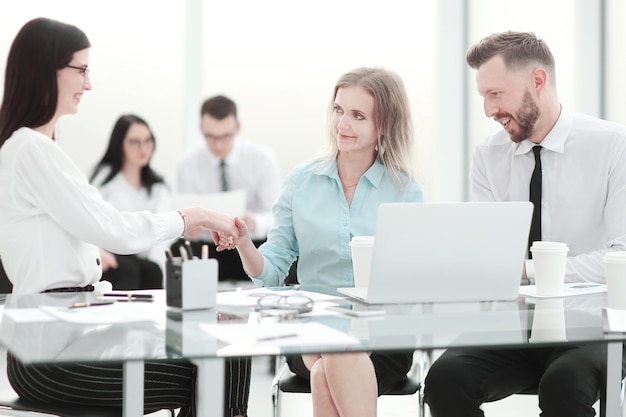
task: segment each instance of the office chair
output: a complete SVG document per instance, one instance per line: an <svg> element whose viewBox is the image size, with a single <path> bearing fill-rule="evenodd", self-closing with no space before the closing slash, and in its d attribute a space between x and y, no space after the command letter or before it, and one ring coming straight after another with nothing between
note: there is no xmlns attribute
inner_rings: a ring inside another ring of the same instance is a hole
<svg viewBox="0 0 626 417"><path fill-rule="evenodd" d="M0 398L0 415L10 415L16 417L22 416L27 417L33 417L39 413L43 416L47 416L54 415L60 417L122 417L122 409L113 407L103 407L72 405L58 405L33 403L15 396L11 398ZM11 414L4 414L5 410Z"/></svg>
<svg viewBox="0 0 626 417"><path fill-rule="evenodd" d="M431 351L425 351L420 354L418 360L414 364L405 381L400 383L383 395L409 395L418 394L419 407L418 408L418 416L422 417L425 416L425 405L423 401L423 379L427 370L430 365L431 355ZM281 417L281 409L280 405L281 393L311 393L309 381L292 373L289 368L286 362L283 361L272 382L272 393L273 417Z"/></svg>
<svg viewBox="0 0 626 417"><path fill-rule="evenodd" d="M123 409L116 407L106 407L100 406L78 405L48 404L34 403L18 397L14 392L9 395L0 395L0 416L7 415L15 417L34 417L39 414L46 417L53 415L56 417L123 417ZM176 411L170 410L171 417L174 417ZM149 413L148 416L154 413Z"/></svg>

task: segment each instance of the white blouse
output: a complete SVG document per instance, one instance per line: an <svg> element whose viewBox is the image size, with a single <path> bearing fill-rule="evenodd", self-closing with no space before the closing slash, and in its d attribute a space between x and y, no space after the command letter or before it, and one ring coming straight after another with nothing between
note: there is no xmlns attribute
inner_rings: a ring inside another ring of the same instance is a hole
<svg viewBox="0 0 626 417"><path fill-rule="evenodd" d="M125 254L143 252L160 242L180 237L184 227L183 221L177 211L157 214L148 211L134 212L120 212L102 198L96 188L90 185L86 177L54 140L29 128L20 128L0 147L0 255L7 274L14 286L13 293L34 293L57 287L83 286L97 282L102 274L98 247L114 253Z"/></svg>
<svg viewBox="0 0 626 417"><path fill-rule="evenodd" d="M102 184L110 172L110 167L105 166L98 173L91 183L98 188L102 197L120 211L136 211L147 210L154 213L163 213L171 210L171 194L169 188L166 183L162 182L153 184L150 194L145 186L138 189L133 186L120 171L106 184ZM164 271L165 255L165 250L171 242L167 241L158 245L145 252L139 253L138 255L156 262Z"/></svg>

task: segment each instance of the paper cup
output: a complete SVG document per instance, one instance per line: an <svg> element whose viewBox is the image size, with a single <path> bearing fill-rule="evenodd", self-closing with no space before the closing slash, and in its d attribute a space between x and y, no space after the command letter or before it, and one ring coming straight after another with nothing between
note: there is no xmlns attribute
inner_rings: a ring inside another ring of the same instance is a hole
<svg viewBox="0 0 626 417"><path fill-rule="evenodd" d="M618 252L609 252L604 257L605 277L606 281L608 306L610 308L626 310L626 251L620 251Z"/></svg>
<svg viewBox="0 0 626 417"><path fill-rule="evenodd" d="M536 291L537 295L542 296L553 296L560 295L563 291L565 271L567 255L569 249L566 244L558 242L536 241L530 249L532 253L532 258L534 267Z"/></svg>
<svg viewBox="0 0 626 417"><path fill-rule="evenodd" d="M563 299L559 298L553 298L549 299L537 299L535 305L531 330L531 334L529 342L534 343L541 342L566 341L566 336L565 317L564 312Z"/></svg>
<svg viewBox="0 0 626 417"><path fill-rule="evenodd" d="M369 280L374 243L374 236L354 236L350 243L352 258L354 281L355 287L360 287L367 288Z"/></svg>

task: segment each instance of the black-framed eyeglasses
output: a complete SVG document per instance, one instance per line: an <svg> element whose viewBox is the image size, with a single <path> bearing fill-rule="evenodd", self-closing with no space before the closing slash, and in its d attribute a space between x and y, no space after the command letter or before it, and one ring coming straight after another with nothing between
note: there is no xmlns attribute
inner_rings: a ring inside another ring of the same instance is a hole
<svg viewBox="0 0 626 417"><path fill-rule="evenodd" d="M80 67L67 64L66 67L78 70L85 78L88 78L90 73L90 69L87 67Z"/></svg>
<svg viewBox="0 0 626 417"><path fill-rule="evenodd" d="M228 142L234 139L236 132L231 132L233 133L228 133L220 135L216 135L212 134L209 133L204 135L206 139L212 142Z"/></svg>
<svg viewBox="0 0 626 417"><path fill-rule="evenodd" d="M130 146L132 148L138 150L144 147L148 148L149 149L153 147L154 145L154 140L151 138L143 140L136 138L128 138L130 139L125 139L124 142Z"/></svg>
<svg viewBox="0 0 626 417"><path fill-rule="evenodd" d="M256 310L258 311L270 309L289 310L295 310L300 314L312 311L314 302L310 297L298 294L288 295L267 294L260 297L257 302L257 306Z"/></svg>

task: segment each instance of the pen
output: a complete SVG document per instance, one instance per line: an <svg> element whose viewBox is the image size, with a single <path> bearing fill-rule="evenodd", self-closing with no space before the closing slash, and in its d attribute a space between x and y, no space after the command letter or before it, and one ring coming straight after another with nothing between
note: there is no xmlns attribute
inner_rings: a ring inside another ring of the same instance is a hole
<svg viewBox="0 0 626 417"><path fill-rule="evenodd" d="M299 335L296 333L290 333L292 334L287 334L271 336L260 337L255 340L258 342L267 341L296 337Z"/></svg>
<svg viewBox="0 0 626 417"><path fill-rule="evenodd" d="M173 260L173 255L170 249L168 248L166 249L165 250L166 258L171 261Z"/></svg>
<svg viewBox="0 0 626 417"><path fill-rule="evenodd" d="M186 248L189 259L193 259L194 257L193 251L191 246L190 241L186 240L184 243L185 248Z"/></svg>
<svg viewBox="0 0 626 417"><path fill-rule="evenodd" d="M202 245L201 252L201 259L208 259L209 249L208 245L204 244L206 245Z"/></svg>
<svg viewBox="0 0 626 417"><path fill-rule="evenodd" d="M124 293L104 293L103 296L106 297L114 297L133 298L152 299L154 295L150 294L144 294Z"/></svg>
<svg viewBox="0 0 626 417"><path fill-rule="evenodd" d="M187 261L189 259L188 254L184 246L182 245L180 245L179 252L180 250L180 255L183 261Z"/></svg>
<svg viewBox="0 0 626 417"><path fill-rule="evenodd" d="M70 309L81 308L95 306L100 306L111 305L115 303L115 301L110 300L112 301L92 302L80 302L71 304L66 308Z"/></svg>
<svg viewBox="0 0 626 417"><path fill-rule="evenodd" d="M140 301L147 302L152 302L154 297L150 294L119 294L105 293L99 298L102 299L113 298L114 300L122 302Z"/></svg>

